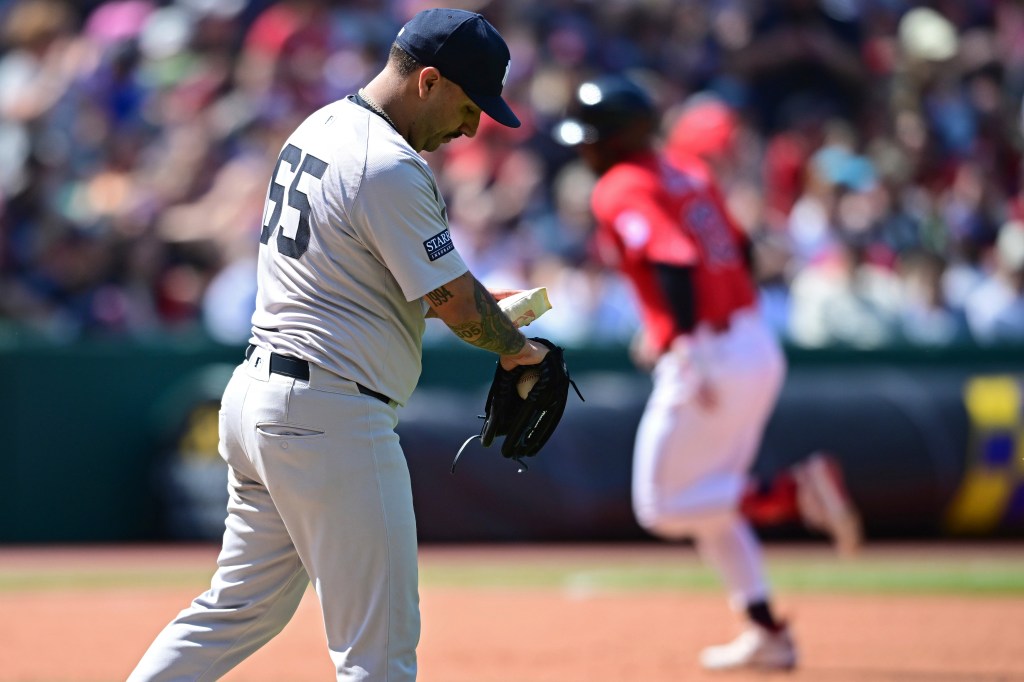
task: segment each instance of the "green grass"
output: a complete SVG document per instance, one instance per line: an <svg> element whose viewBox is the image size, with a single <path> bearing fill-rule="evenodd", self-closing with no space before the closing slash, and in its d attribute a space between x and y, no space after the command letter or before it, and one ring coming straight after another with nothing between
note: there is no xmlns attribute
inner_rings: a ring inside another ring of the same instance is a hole
<svg viewBox="0 0 1024 682"><path fill-rule="evenodd" d="M1006 559L964 562L909 561L881 560L844 562L769 561L768 568L770 580L777 590L794 592L843 593L945 594L1024 594L1024 564ZM698 565L684 564L676 567L665 565L646 567L629 564L577 565L557 566L549 564L444 566L426 566L421 571L423 585L452 587L497 588L559 588L584 591L660 590L676 591L721 589L718 579L711 571Z"/></svg>
<svg viewBox="0 0 1024 682"><path fill-rule="evenodd" d="M1024 563L1000 560L912 562L903 561L855 564L847 568L843 565L824 564L784 565L773 571L773 577L780 588L794 591L900 593L1024 594Z"/></svg>
<svg viewBox="0 0 1024 682"><path fill-rule="evenodd" d="M1024 595L1024 560L1020 554L979 558L957 558L955 554L912 557L868 556L848 561L804 557L768 558L768 569L771 582L778 591L809 593ZM628 557L589 558L534 555L522 559L511 553L482 559L452 557L430 558L421 562L421 582L424 587L455 587L477 589L561 589L569 591L594 592L633 590L701 591L722 589L716 576L693 558L649 561ZM206 589L214 564L120 568L62 566L4 567L0 561L0 593L70 589L148 589L177 588Z"/></svg>
<svg viewBox="0 0 1024 682"><path fill-rule="evenodd" d="M0 567L0 593L6 592L71 589L151 589L189 587L201 587L208 584L213 567L202 570L179 570L163 569L147 571L134 570L98 569L75 570L71 568L34 570L11 570Z"/></svg>

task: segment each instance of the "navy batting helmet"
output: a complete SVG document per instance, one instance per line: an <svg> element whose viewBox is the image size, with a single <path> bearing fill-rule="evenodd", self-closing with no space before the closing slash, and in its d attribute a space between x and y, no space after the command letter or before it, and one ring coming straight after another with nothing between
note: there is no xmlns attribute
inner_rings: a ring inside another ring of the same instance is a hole
<svg viewBox="0 0 1024 682"><path fill-rule="evenodd" d="M563 145L572 146L602 142L640 124L650 130L656 119L655 104L646 91L633 81L623 75L607 75L584 82L578 87L568 111L568 117L559 123L554 130L554 138Z"/></svg>

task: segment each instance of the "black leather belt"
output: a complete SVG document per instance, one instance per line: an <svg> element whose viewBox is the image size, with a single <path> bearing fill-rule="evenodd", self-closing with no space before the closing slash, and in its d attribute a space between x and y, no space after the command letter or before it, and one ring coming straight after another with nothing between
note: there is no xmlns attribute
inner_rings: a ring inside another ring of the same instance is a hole
<svg viewBox="0 0 1024 682"><path fill-rule="evenodd" d="M309 381L310 374L309 365L307 361L286 356L271 352L270 359L270 372L302 380ZM359 393L376 399L386 404L393 404L393 401L383 394L368 388L354 381ZM246 360L250 358L256 347L250 344L246 349L245 354Z"/></svg>

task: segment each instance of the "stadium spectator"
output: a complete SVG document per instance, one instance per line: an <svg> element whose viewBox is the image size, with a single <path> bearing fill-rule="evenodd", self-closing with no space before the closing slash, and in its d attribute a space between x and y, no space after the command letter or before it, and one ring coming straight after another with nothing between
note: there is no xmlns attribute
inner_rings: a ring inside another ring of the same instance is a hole
<svg viewBox="0 0 1024 682"><path fill-rule="evenodd" d="M970 338L970 330L963 309L950 304L945 295L941 280L946 261L942 257L930 251L919 249L905 252L901 256L898 270L902 287L899 325L902 337L907 343L917 346L939 347L966 343Z"/></svg>
<svg viewBox="0 0 1024 682"><path fill-rule="evenodd" d="M527 126L513 134L485 129L464 147L428 155L448 204L454 237L496 284L568 286L587 321L560 330L563 343L586 343L610 319L627 326L630 319L598 298L618 283L593 280L590 255L579 249L591 228L568 193L587 189L570 156L550 142L548 130L577 84L599 69L643 72L666 113L665 132L683 113L693 118L676 133L712 156L731 209L761 254L760 285L772 326L792 344L828 345L832 336L788 331L806 328L805 283L818 277L854 228L875 281L885 281L884 323L869 345L911 342L938 344L992 342L991 323L972 323L966 333L939 331L970 306L977 320L1006 299L1007 264L992 272L1000 226L1023 217L1021 117L1024 82L1024 11L1017 3L746 0L638 4L488 0L478 5L515 47L505 91ZM0 320L68 343L85 335L205 334L227 343L240 342L210 308L229 291L232 272L244 267L263 216L257 196L286 132L311 109L350 91L382 57L394 32L423 3L315 0L11 0L0 4ZM828 280L842 299L863 299L862 277Z"/></svg>
<svg viewBox="0 0 1024 682"><path fill-rule="evenodd" d="M975 288L965 301L967 317L976 340L985 345L1001 343L1024 342L1024 224L1012 220L1001 227L995 247L993 271Z"/></svg>

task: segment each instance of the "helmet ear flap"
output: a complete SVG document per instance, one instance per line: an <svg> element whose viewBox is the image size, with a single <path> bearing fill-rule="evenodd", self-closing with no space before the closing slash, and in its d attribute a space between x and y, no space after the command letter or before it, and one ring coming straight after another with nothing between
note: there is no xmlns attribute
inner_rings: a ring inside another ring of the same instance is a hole
<svg viewBox="0 0 1024 682"><path fill-rule="evenodd" d="M616 74L603 76L581 84L577 90L575 103L579 112L578 116L580 120L594 128L601 139L636 126L642 121L646 122L653 121L656 115L653 99L639 84L623 75Z"/></svg>
<svg viewBox="0 0 1024 682"><path fill-rule="evenodd" d="M565 146L594 145L606 148L609 153L619 155L637 150L647 146L657 127L658 118L654 100L640 85L623 75L609 74L585 82L579 85L568 108L568 117L556 126L554 134L556 140Z"/></svg>

